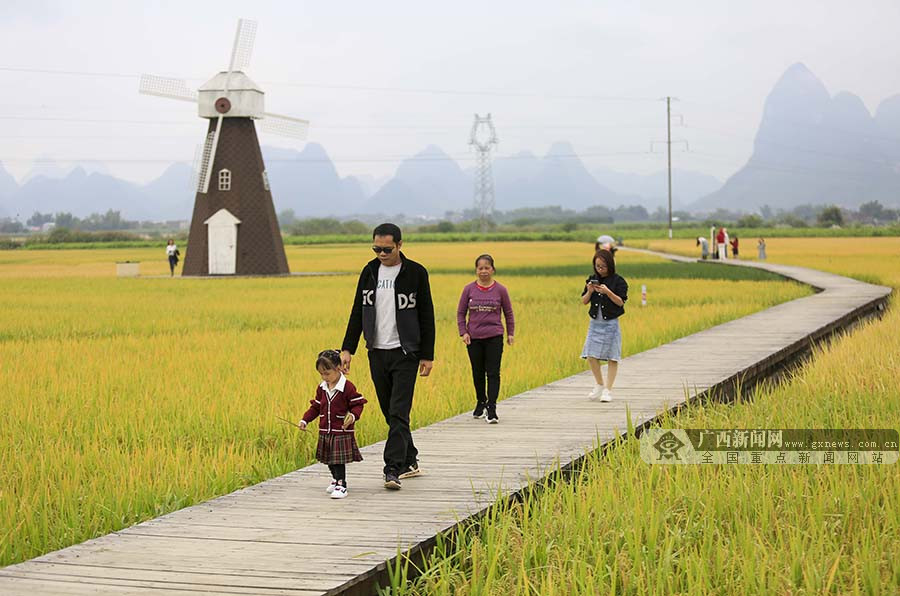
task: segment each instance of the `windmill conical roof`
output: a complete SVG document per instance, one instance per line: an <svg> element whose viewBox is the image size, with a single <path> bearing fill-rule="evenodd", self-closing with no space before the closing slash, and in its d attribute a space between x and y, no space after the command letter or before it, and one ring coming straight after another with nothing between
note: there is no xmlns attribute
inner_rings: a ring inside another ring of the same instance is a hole
<svg viewBox="0 0 900 596"><path fill-rule="evenodd" d="M262 93L262 89L245 74L241 71L232 71L229 80L229 91L253 90ZM226 77L228 73L224 71L219 73L200 87L198 91L217 91L224 90Z"/></svg>

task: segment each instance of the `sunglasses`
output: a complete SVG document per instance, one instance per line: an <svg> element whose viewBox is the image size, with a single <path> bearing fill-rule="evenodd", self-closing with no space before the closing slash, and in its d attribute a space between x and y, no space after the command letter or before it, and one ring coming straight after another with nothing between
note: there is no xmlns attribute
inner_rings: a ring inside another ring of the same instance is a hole
<svg viewBox="0 0 900 596"><path fill-rule="evenodd" d="M389 255L394 251L394 247L387 247L373 246L372 249L376 254L379 254L383 252L385 255Z"/></svg>

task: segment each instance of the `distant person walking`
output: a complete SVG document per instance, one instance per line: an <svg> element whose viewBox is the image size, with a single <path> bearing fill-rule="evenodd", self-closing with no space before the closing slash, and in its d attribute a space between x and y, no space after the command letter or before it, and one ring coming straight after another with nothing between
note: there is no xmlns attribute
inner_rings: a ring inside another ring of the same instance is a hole
<svg viewBox="0 0 900 596"><path fill-rule="evenodd" d="M409 259L400 251L402 240L400 228L393 223L384 223L374 228L372 249L377 256L362 268L341 351L341 362L344 372L349 374L352 354L356 351L361 333L365 339L371 375L381 410L389 428L384 450L384 488L396 490L401 489L401 479L419 475L418 454L410 431L410 416L417 373L424 377L429 375L433 366L435 334L434 311L428 274L424 266Z"/></svg>
<svg viewBox="0 0 900 596"><path fill-rule="evenodd" d="M737 259L739 255L739 241L737 236L735 235L733 239L729 242L732 250L732 257Z"/></svg>
<svg viewBox="0 0 900 596"><path fill-rule="evenodd" d="M457 310L457 320L460 337L466 346L471 366L475 391L476 406L472 416L477 419L486 416L487 422L494 424L498 422L496 407L499 392L504 328L501 319L501 311L506 323L507 342L510 346L514 343L515 323L511 302L507 289L493 279L495 272L494 261L490 254L481 254L475 260L476 280L463 287Z"/></svg>
<svg viewBox="0 0 900 596"><path fill-rule="evenodd" d="M697 238L696 245L701 247L701 256L703 260L707 260L709 256L709 243L705 237L702 236Z"/></svg>
<svg viewBox="0 0 900 596"><path fill-rule="evenodd" d="M170 268L170 276L174 276L174 270L177 265L179 260L180 252L177 247L174 240L170 238L167 243L166 250L168 260Z"/></svg>
<svg viewBox="0 0 900 596"><path fill-rule="evenodd" d="M727 259L726 251L727 241L727 236L724 227L721 227L718 232L716 237L717 251L717 259Z"/></svg>
<svg viewBox="0 0 900 596"><path fill-rule="evenodd" d="M759 238L757 246L758 250L758 260L766 260L766 243L764 238Z"/></svg>
<svg viewBox="0 0 900 596"><path fill-rule="evenodd" d="M624 312L624 304L627 299L628 285L625 279L616 274L614 258L610 251L600 250L595 253L593 260L593 272L586 281L582 296L582 304L591 304L588 313L590 321L582 355L588 362L597 384L587 397L592 400L598 397L604 402L609 402L612 398L611 391L616 377L618 362L621 358L622 339L618 319ZM600 361L608 361L607 379L604 383Z"/></svg>

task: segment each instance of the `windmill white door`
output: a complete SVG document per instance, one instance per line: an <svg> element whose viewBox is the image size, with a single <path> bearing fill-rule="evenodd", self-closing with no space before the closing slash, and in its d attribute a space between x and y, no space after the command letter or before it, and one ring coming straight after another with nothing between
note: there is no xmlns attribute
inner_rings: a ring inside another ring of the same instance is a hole
<svg viewBox="0 0 900 596"><path fill-rule="evenodd" d="M208 267L210 275L234 275L236 268L237 240L237 227L240 221L225 209L221 209L203 223L207 224L208 236Z"/></svg>

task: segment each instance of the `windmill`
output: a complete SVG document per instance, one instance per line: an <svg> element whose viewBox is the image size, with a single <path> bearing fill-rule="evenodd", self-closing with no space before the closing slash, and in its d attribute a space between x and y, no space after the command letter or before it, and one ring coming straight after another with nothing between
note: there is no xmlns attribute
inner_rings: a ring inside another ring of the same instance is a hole
<svg viewBox="0 0 900 596"><path fill-rule="evenodd" d="M299 139L307 137L308 121L264 112L264 92L242 71L249 63L257 28L256 21L240 19L238 25L228 70L219 73L194 92L184 80L145 74L140 77L139 93L197 103L199 117L210 120L203 150L199 155L196 179L196 194L183 269L185 276L220 275L267 275L288 274L289 270L254 122L260 119L262 130Z"/></svg>

